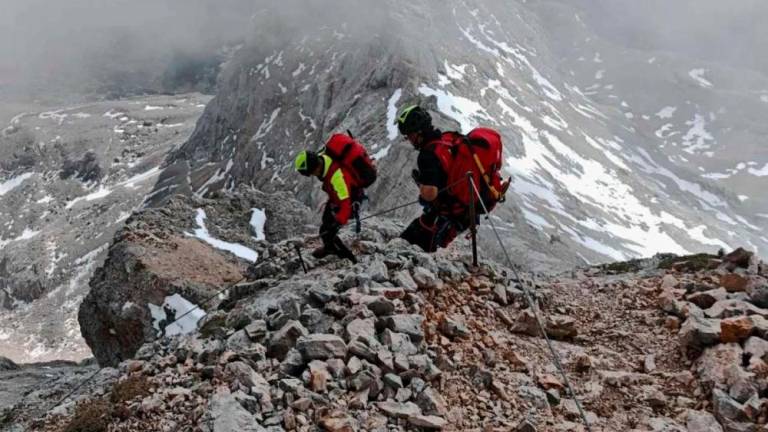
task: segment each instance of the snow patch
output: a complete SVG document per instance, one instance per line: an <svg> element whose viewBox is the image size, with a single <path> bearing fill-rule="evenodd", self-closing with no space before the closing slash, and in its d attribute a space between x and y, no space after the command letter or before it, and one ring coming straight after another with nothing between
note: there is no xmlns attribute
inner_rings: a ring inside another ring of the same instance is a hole
<svg viewBox="0 0 768 432"><path fill-rule="evenodd" d="M250 224L253 230L255 240L266 240L264 229L266 222L266 213L261 209L256 208L252 208L252 213L250 221Z"/></svg>
<svg viewBox="0 0 768 432"><path fill-rule="evenodd" d="M68 202L65 206L66 210L71 208L81 201L91 201L103 198L111 194L112 190L104 187L102 184L97 191L82 197L78 197Z"/></svg>
<svg viewBox="0 0 768 432"><path fill-rule="evenodd" d="M186 235L198 238L199 239L215 248L229 252L247 261L254 262L258 259L258 253L255 251L243 245L224 241L211 237L205 225L206 214L203 209L196 209L196 222L199 228L195 229L194 233L185 233Z"/></svg>
<svg viewBox="0 0 768 432"><path fill-rule="evenodd" d="M178 294L165 297L163 305L158 306L148 302L148 307L154 320L153 325L156 330L161 331L160 326L162 322L165 327L165 336L171 336L183 334L188 334L196 330L198 322L206 315L206 312L196 305ZM172 312L170 317L166 315L165 308Z"/></svg>
<svg viewBox="0 0 768 432"><path fill-rule="evenodd" d="M33 176L34 173L25 173L0 183L0 196L2 196L19 186L26 180Z"/></svg>
<svg viewBox="0 0 768 432"><path fill-rule="evenodd" d="M467 133L478 124L475 118L482 118L490 121L490 117L482 106L478 103L470 99L454 95L446 91L433 89L423 84L418 87L420 93L426 96L436 96L439 110L443 113L459 122L462 132Z"/></svg>
<svg viewBox="0 0 768 432"><path fill-rule="evenodd" d="M396 139L399 134L398 128L396 123L397 111L397 103L400 99L402 95L402 89L398 88L393 94L390 98L388 102L387 115L387 123L386 125L388 133L388 138L390 141Z"/></svg>
<svg viewBox="0 0 768 432"><path fill-rule="evenodd" d="M749 168L748 167L747 172L755 176L761 177L768 176L768 163L766 163L766 164L763 168L759 169Z"/></svg>
<svg viewBox="0 0 768 432"><path fill-rule="evenodd" d="M706 88L710 88L714 85L711 82L704 78L704 74L709 71L703 69L694 69L689 71L689 76L698 83L701 87Z"/></svg>
<svg viewBox="0 0 768 432"><path fill-rule="evenodd" d="M666 106L660 110L655 114L658 118L663 119L669 119L673 116L677 109L677 107L670 106Z"/></svg>
<svg viewBox="0 0 768 432"><path fill-rule="evenodd" d="M712 147L706 142L710 141L714 141L714 137L706 130L706 119L701 114L696 114L693 120L686 122L686 125L691 126L686 135L682 137L684 149L683 150L690 154L694 154L698 150L706 150Z"/></svg>
<svg viewBox="0 0 768 432"><path fill-rule="evenodd" d="M5 240L0 237L0 249L4 248L8 244L15 242L27 240L33 238L38 235L41 231L34 231L26 227L21 234L15 238Z"/></svg>

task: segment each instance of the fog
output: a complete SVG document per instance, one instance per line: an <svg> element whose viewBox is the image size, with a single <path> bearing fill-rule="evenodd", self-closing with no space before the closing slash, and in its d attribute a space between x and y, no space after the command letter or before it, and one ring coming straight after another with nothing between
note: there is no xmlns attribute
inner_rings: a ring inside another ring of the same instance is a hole
<svg viewBox="0 0 768 432"><path fill-rule="evenodd" d="M360 35L398 30L387 25L388 12L410 13L408 1L337 0L119 0L0 0L0 96L11 91L39 94L61 91L123 94L143 91L212 90L222 46L235 46L249 35L257 35L264 44L274 45L292 39L306 26L347 24L361 30ZM768 3L764 0L557 0L583 9L585 18L607 39L627 47L668 51L768 73L768 25ZM430 0L411 0L438 7L444 3ZM205 76L184 76L199 74L202 69Z"/></svg>
<svg viewBox="0 0 768 432"><path fill-rule="evenodd" d="M238 42L248 30L254 3L248 0L0 0L0 87L17 90L43 90L64 86L77 90L104 85L105 81L140 80L143 74L148 82L176 56L204 56L212 54L223 45Z"/></svg>
<svg viewBox="0 0 768 432"><path fill-rule="evenodd" d="M763 0L571 0L586 12L589 21L605 39L633 48L669 51L690 57L737 67L744 67L768 74L768 2Z"/></svg>

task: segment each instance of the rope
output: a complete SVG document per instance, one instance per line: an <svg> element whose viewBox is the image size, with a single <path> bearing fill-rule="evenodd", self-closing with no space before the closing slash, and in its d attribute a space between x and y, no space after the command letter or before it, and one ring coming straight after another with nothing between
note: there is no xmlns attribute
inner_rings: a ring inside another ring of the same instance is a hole
<svg viewBox="0 0 768 432"><path fill-rule="evenodd" d="M503 252L508 265L514 273L517 280L521 282L520 285L527 300L533 312L540 331L552 355L553 361L561 376L562 377L570 395L574 400L587 432L591 432L590 424L563 367L561 360L554 347L545 330L545 326L533 297L530 292L521 279L516 266L512 261L506 248L496 228L492 218L488 217L487 219ZM472 183L472 188L475 195L481 203L486 215L490 215L486 206L473 182ZM535 283L535 277L532 272L531 277Z"/></svg>

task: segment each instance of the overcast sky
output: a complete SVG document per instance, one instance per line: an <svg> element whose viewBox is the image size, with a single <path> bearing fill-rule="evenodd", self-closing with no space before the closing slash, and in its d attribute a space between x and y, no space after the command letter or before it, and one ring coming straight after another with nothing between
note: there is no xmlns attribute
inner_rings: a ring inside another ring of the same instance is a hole
<svg viewBox="0 0 768 432"><path fill-rule="evenodd" d="M576 4L589 13L589 21L604 37L630 47L643 49L668 50L690 56L741 67L748 67L768 74L768 1L764 0L563 0Z"/></svg>
<svg viewBox="0 0 768 432"><path fill-rule="evenodd" d="M359 15L355 22L367 22L387 14L370 10L372 4L385 8L386 1L314 0L0 0L0 85L18 85L29 81L83 79L105 64L140 72L144 68L150 69L174 52L199 52L245 36L254 25L267 26L273 23L269 17L252 18L265 4L282 9L282 20L306 15L308 2L319 8L309 15L332 17L339 11ZM603 36L622 44L638 48L671 50L689 55L768 72L768 0L560 0L587 10L587 19ZM298 5L302 8L288 8L288 4ZM438 0L425 0L439 6ZM359 6L367 2L364 12Z"/></svg>

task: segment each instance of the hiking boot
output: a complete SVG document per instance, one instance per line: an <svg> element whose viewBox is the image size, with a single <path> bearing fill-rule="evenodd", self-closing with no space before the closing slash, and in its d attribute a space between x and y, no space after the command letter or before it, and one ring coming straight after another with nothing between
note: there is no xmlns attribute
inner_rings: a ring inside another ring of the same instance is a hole
<svg viewBox="0 0 768 432"><path fill-rule="evenodd" d="M313 257L317 259L321 259L331 254L337 253L335 252L337 251L328 250L328 249L324 247L320 247L313 250L312 255Z"/></svg>

